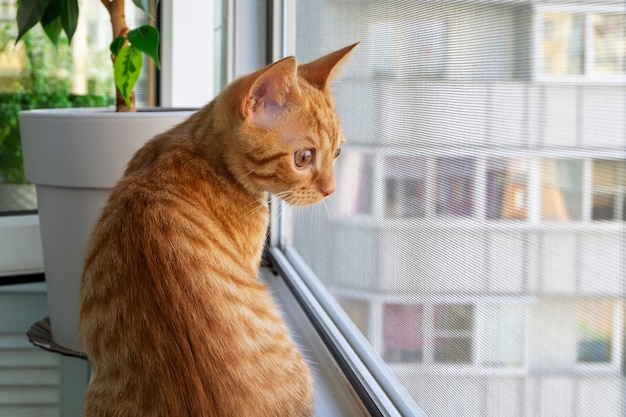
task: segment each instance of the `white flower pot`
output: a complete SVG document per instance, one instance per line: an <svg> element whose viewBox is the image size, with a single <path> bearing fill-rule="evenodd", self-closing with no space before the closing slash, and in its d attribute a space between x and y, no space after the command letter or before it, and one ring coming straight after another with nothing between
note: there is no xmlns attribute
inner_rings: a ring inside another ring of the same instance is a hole
<svg viewBox="0 0 626 417"><path fill-rule="evenodd" d="M116 113L111 109L59 109L26 111L19 114L19 118L26 177L36 185L52 338L58 345L77 351L82 351L78 337L79 294L81 270L85 249L94 225L111 189L121 177L130 158L146 141L187 118L193 112L189 110L174 110L142 111L134 113Z"/></svg>

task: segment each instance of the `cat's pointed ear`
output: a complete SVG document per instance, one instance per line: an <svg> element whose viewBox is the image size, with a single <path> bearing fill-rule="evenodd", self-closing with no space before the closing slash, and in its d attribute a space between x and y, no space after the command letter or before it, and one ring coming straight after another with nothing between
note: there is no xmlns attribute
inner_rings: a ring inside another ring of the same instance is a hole
<svg viewBox="0 0 626 417"><path fill-rule="evenodd" d="M326 88L329 84L340 65L348 57L350 53L360 42L355 43L355 44L348 46L324 56L316 60L299 66L298 69L298 74L311 84L322 90Z"/></svg>
<svg viewBox="0 0 626 417"><path fill-rule="evenodd" d="M249 118L253 125L265 128L271 127L272 123L275 118L285 107L289 105L289 100L293 98L298 92L297 81L297 66L295 57L287 57L251 75L254 79L242 103L242 110L244 118Z"/></svg>

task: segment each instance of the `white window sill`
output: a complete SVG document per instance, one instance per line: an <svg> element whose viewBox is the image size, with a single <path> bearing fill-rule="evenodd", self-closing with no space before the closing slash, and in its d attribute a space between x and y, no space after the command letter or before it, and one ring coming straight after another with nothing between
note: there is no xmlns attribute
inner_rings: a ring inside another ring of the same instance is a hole
<svg viewBox="0 0 626 417"><path fill-rule="evenodd" d="M2 277L8 276L23 275L43 272L43 257L39 227L39 219L38 215L18 215L14 216L0 216L0 283L2 283Z"/></svg>
<svg viewBox="0 0 626 417"><path fill-rule="evenodd" d="M350 384L337 366L331 354L327 349L311 323L290 292L282 278L273 274L268 268L261 268L260 275L263 281L267 283L281 309L295 339L300 343L302 352L306 357L312 369L315 379L316 405L316 416L348 416L352 417L371 415L363 407L360 401L356 396Z"/></svg>
<svg viewBox="0 0 626 417"><path fill-rule="evenodd" d="M349 318L329 292L292 248L281 249L274 246L268 248L267 257L272 269L261 268L261 278L267 282L303 350L313 362L313 371L317 376L318 416L357 416L364 415L394 417L426 417L423 412Z"/></svg>

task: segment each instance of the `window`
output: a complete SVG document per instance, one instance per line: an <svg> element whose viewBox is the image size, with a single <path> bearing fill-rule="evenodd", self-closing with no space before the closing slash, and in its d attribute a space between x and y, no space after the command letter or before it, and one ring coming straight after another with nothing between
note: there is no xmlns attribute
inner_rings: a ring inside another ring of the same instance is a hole
<svg viewBox="0 0 626 417"><path fill-rule="evenodd" d="M422 305L385 304L383 308L384 358L391 365L404 363L475 366L484 368L521 367L524 363L525 339L525 311L523 307L513 308L496 304L456 304L438 303Z"/></svg>
<svg viewBox="0 0 626 417"><path fill-rule="evenodd" d="M392 363L399 362L413 362L418 363L424 361L424 308L421 306L406 306L399 304L386 304L383 311L384 316L383 320L384 342L384 356L387 361Z"/></svg>
<svg viewBox="0 0 626 417"><path fill-rule="evenodd" d="M592 210L591 219L599 221L621 220L626 221L626 162L613 160L593 160L593 169Z"/></svg>
<svg viewBox="0 0 626 417"><path fill-rule="evenodd" d="M542 202L541 219L548 221L558 221L581 220L582 198L582 163L578 160L570 160L550 159L544 158L542 161L542 183L541 194Z"/></svg>
<svg viewBox="0 0 626 417"><path fill-rule="evenodd" d="M17 118L17 114L21 109L49 107L105 107L111 104L114 94L109 46L111 39L110 24L106 10L99 4L81 4L80 22L71 46L62 34L59 47L55 48L47 38L39 25L15 45L17 30L15 20L16 6L14 1L5 3L0 10L1 33L3 37L0 55L0 120L3 127L0 134L0 212L31 212L37 209L35 187L27 183L23 169ZM155 104L155 92L153 85L154 71L147 64L136 88L138 105ZM147 19L131 2L127 12L128 21L146 25Z"/></svg>
<svg viewBox="0 0 626 417"><path fill-rule="evenodd" d="M626 29L626 14L611 13L609 14L593 14L591 17L591 30L593 42L590 53L592 55L591 62L591 72L599 74L622 74L626 73L626 67L625 63L626 55L626 41L624 38L624 33Z"/></svg>
<svg viewBox="0 0 626 417"><path fill-rule="evenodd" d="M528 161L524 158L490 158L488 161L486 177L487 185L486 196L486 215L487 219L492 220L502 219L507 220L524 220L528 218Z"/></svg>
<svg viewBox="0 0 626 417"><path fill-rule="evenodd" d="M14 1L6 1L0 8L0 275L24 275L41 272L43 268L38 219L36 213L37 205L35 187L27 182L23 168L20 140L16 115L22 109L43 107L98 106L108 106L112 96L112 74L108 49L111 36L105 9L96 3L93 8L85 4L80 15L81 20L72 45L61 39L58 50L47 40L42 30L38 26L15 45L17 31L15 21L16 7ZM143 79L139 81L137 91L138 100L145 103L153 98L155 92L148 87L147 78L145 73ZM129 21L141 18L134 10L128 10Z"/></svg>
<svg viewBox="0 0 626 417"><path fill-rule="evenodd" d="M426 214L425 200L426 192L426 158L418 159L402 157L387 157L385 161L385 171L386 175L385 182L385 212L388 217L402 218L405 217L424 217Z"/></svg>
<svg viewBox="0 0 626 417"><path fill-rule="evenodd" d="M541 57L537 63L539 70L538 79L561 80L576 79L600 81L623 80L626 73L626 40L624 36L626 25L626 16L620 8L595 8L591 5L576 7L560 7L539 8L539 44L538 51Z"/></svg>
<svg viewBox="0 0 626 417"><path fill-rule="evenodd" d="M227 63L208 77L212 85L259 66L266 49L246 44L250 25L276 24L269 36L275 55L296 54L301 63L358 40L362 41L334 88L338 110L348 141L336 165L337 191L323 204L298 210L272 202L271 253L282 257L303 281L284 280L284 285L300 286L302 307L315 301L338 318L353 320L340 329L350 342L354 361L386 377L370 396L411 396L430 416L619 416L623 409L623 347L625 156L623 9L591 2L575 7L532 5L527 2L362 2L354 0L298 0L275 2L271 19L252 17L250 22L227 20L241 31L216 21L216 36L206 44ZM20 270L42 267L21 259L21 247L37 247L38 243L14 238L38 233L32 216L0 231L0 267L8 271L19 258ZM185 105L178 82L194 79L163 71L165 104ZM195 63L170 56L170 64L196 71ZM173 34L199 27L173 22ZM333 353L343 348L332 336L325 341ZM164 36L164 42L188 42L189 37ZM218 48L220 35L231 45L227 54ZM255 7L242 7L244 14L255 15ZM214 2L216 17L219 11L227 2ZM358 368L348 380L368 373ZM28 229L26 234L14 233L14 227ZM171 1L162 1L164 8L174 7ZM173 21L178 13L165 13Z"/></svg>
<svg viewBox="0 0 626 417"><path fill-rule="evenodd" d="M330 203L333 209L346 214L371 214L379 199L384 202L383 215L390 219L421 219L499 221L543 222L622 221L625 195L624 176L624 161L619 159L585 158L574 157L563 158L555 153L550 157L536 155L521 157L512 152L496 157L473 152L471 157L385 156L382 169L384 187L375 187L371 176L354 175L355 172L374 172L374 158L347 150L344 160L338 168L339 184L351 190L350 194L339 201L334 200ZM537 168L537 173L531 177L530 169ZM541 190L532 195L530 190Z"/></svg>
<svg viewBox="0 0 626 417"><path fill-rule="evenodd" d="M613 339L615 326L615 317L616 303L612 300L582 300L578 306L577 323L578 331L577 360L579 363L596 364L607 364L612 362L615 358L615 347L613 343Z"/></svg>
<svg viewBox="0 0 626 417"><path fill-rule="evenodd" d="M39 25L23 37L19 43L15 44L17 30L15 21L16 1L5 1L0 8L0 275L25 275L42 272L43 268L38 219L36 215L37 205L35 186L27 181L23 167L17 115L21 109L63 107L106 107L112 103L113 86L109 46L111 38L110 24L106 10L100 4L88 2L81 4L80 20L71 46L62 34L58 50L48 41ZM154 104L156 97L154 85L155 75L147 64L135 88L139 105ZM145 25L147 19L132 3L128 2L127 20Z"/></svg>
<svg viewBox="0 0 626 417"><path fill-rule="evenodd" d="M323 205L296 209L285 207L281 219L284 234L278 243L291 261L312 273L345 310L356 326L426 415L561 416L604 415L618 417L623 411L620 365L623 361L624 233L626 122L624 107L624 13L622 7L590 2L573 5L532 4L525 2L377 2L296 0L290 9L296 26L285 37L296 41L292 51L302 63L356 41L362 41L332 89L347 141L336 164L337 190Z"/></svg>
<svg viewBox="0 0 626 417"><path fill-rule="evenodd" d="M557 13L545 13L543 16L543 42L542 49L544 57L543 66L543 73L547 75L557 76L570 75L582 75L584 72L584 63L585 15L576 13Z"/></svg>
<svg viewBox="0 0 626 417"><path fill-rule="evenodd" d="M472 342L472 336L474 324L474 309L471 305L461 304L454 305L436 305L434 308L434 361L438 363L456 363L461 364L470 363L473 355Z"/></svg>
<svg viewBox="0 0 626 417"><path fill-rule="evenodd" d="M475 208L474 207L473 197L475 190L474 184L475 178L475 160L468 158L441 158L437 161L436 178L436 214L441 217L473 217Z"/></svg>

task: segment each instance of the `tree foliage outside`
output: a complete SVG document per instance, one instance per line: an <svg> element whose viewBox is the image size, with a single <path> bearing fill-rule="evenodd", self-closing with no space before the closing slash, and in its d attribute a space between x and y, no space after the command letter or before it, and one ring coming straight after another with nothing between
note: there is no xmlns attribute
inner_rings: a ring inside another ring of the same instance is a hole
<svg viewBox="0 0 626 417"><path fill-rule="evenodd" d="M97 107L110 106L113 102L113 98L105 86L97 86L98 80L93 80L88 95L76 95L71 93L72 53L67 39L61 36L56 47L45 41L42 31L31 31L21 38L19 47L24 49L25 67L22 73L16 76L5 77L5 88L8 92L0 93L0 183L26 184L23 165L18 119L19 112L23 110L46 108ZM0 53L12 48L16 37L10 26L0 27Z"/></svg>

